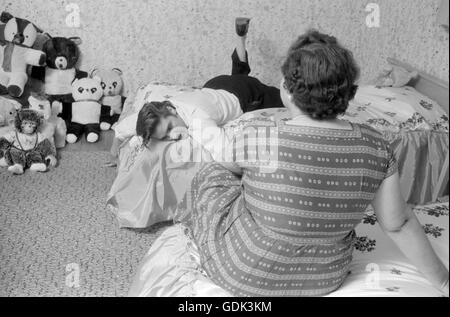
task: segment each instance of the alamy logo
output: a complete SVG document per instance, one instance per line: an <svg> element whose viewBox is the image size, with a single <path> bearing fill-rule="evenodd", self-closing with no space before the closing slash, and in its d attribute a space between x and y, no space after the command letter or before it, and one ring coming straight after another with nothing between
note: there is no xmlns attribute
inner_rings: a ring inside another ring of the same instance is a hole
<svg viewBox="0 0 450 317"><path fill-rule="evenodd" d="M367 289L380 289L380 268L377 264L373 263L369 263L366 267L365 271L369 273L368 274L365 280Z"/></svg>
<svg viewBox="0 0 450 317"><path fill-rule="evenodd" d="M66 16L66 24L68 27L75 28L79 28L81 24L80 17L80 8L78 4L74 3L70 3L66 5L65 10L70 13Z"/></svg>
<svg viewBox="0 0 450 317"><path fill-rule="evenodd" d="M374 3L370 3L366 5L365 11L370 13L366 16L366 26L370 28L379 28L380 26L380 8L378 4Z"/></svg>
<svg viewBox="0 0 450 317"><path fill-rule="evenodd" d="M69 273L66 277L65 283L67 287L74 288L79 288L80 286L80 266L76 263L71 263L67 265L66 266L66 272Z"/></svg>
<svg viewBox="0 0 450 317"><path fill-rule="evenodd" d="M201 119L194 120L191 129L191 138L176 142L171 148L169 154L172 161L176 163L201 162L238 163L251 164L260 169L260 173L270 173L275 172L278 167L278 141L279 143L278 130L276 127L250 127L229 129L225 129L214 126L204 127Z"/></svg>

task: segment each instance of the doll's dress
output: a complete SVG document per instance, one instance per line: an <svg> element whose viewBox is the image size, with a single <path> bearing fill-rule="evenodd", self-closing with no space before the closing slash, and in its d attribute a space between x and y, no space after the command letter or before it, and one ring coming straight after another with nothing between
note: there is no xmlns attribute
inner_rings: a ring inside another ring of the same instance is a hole
<svg viewBox="0 0 450 317"><path fill-rule="evenodd" d="M10 147L6 150L5 155L6 162L10 165L19 164L24 167L28 167L36 163L45 163L42 149L49 146L44 143L49 142L47 138L41 142L39 142L39 134L35 133L36 137L34 146L29 149L25 149L21 142L17 131L15 131L15 138L10 143ZM18 147L15 145L16 141L19 146Z"/></svg>

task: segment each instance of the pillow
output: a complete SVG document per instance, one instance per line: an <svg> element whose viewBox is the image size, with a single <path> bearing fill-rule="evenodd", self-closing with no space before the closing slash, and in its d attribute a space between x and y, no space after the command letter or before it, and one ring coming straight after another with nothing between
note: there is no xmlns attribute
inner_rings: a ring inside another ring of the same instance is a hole
<svg viewBox="0 0 450 317"><path fill-rule="evenodd" d="M177 149L178 143L152 140L148 148L143 146L142 142L136 141L137 137L133 137L123 144L120 150L117 176L107 196L107 203L115 214L120 227L133 228L147 228L156 223L171 220L178 204L182 199L189 185L199 169L201 165L194 162L179 162L173 159L172 151Z"/></svg>
<svg viewBox="0 0 450 317"><path fill-rule="evenodd" d="M184 143L176 142L166 142L154 140L149 144L149 148L144 147L138 137L134 136L129 138L120 146L119 155L118 173L108 195L107 201L116 215L120 227L135 228L146 228L158 222L171 220L172 216L201 164L193 162L180 162L171 154L182 149ZM287 109L281 108L272 108L246 113L238 119L228 123L224 128L232 134L236 127L255 117L267 118L267 120L283 119L289 115ZM202 153L202 157L208 154L201 152L202 148L198 148L192 143L192 153ZM123 122L128 122L129 115Z"/></svg>
<svg viewBox="0 0 450 317"><path fill-rule="evenodd" d="M123 140L136 134L136 127L137 117L139 112L145 103L153 101L162 101L167 100L185 91L191 91L196 88L165 83L158 82L154 82L144 86L140 87L135 94L134 98L130 96L125 103L123 111L114 129L116 138Z"/></svg>
<svg viewBox="0 0 450 317"><path fill-rule="evenodd" d="M401 130L436 130L448 132L448 117L446 113L438 103L422 94L412 87L407 86L398 88L392 87L369 86L360 86L354 98L351 102L343 118L353 122L370 125L378 130L389 130L393 132L398 132Z"/></svg>

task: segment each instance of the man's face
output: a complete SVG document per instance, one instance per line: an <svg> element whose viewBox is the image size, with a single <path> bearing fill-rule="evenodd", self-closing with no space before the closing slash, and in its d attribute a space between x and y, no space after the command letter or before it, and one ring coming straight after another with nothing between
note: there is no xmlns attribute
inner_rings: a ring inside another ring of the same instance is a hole
<svg viewBox="0 0 450 317"><path fill-rule="evenodd" d="M171 130L176 127L186 127L186 126L182 120L176 115L171 115L164 117L160 118L160 120L153 133L152 138L160 140L168 140L169 138L168 136Z"/></svg>

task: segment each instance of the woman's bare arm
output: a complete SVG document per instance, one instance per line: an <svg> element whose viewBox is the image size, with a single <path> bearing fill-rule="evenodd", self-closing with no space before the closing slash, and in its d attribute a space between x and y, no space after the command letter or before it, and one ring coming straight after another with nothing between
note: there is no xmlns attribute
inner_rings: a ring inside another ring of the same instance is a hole
<svg viewBox="0 0 450 317"><path fill-rule="evenodd" d="M427 278L432 284L443 291L448 297L449 289L448 282L449 274L448 270L437 256L424 232L422 227L411 208L405 202L401 193L398 172L384 180L377 193L373 202L373 206L375 210L378 221L384 231L411 261Z"/></svg>

